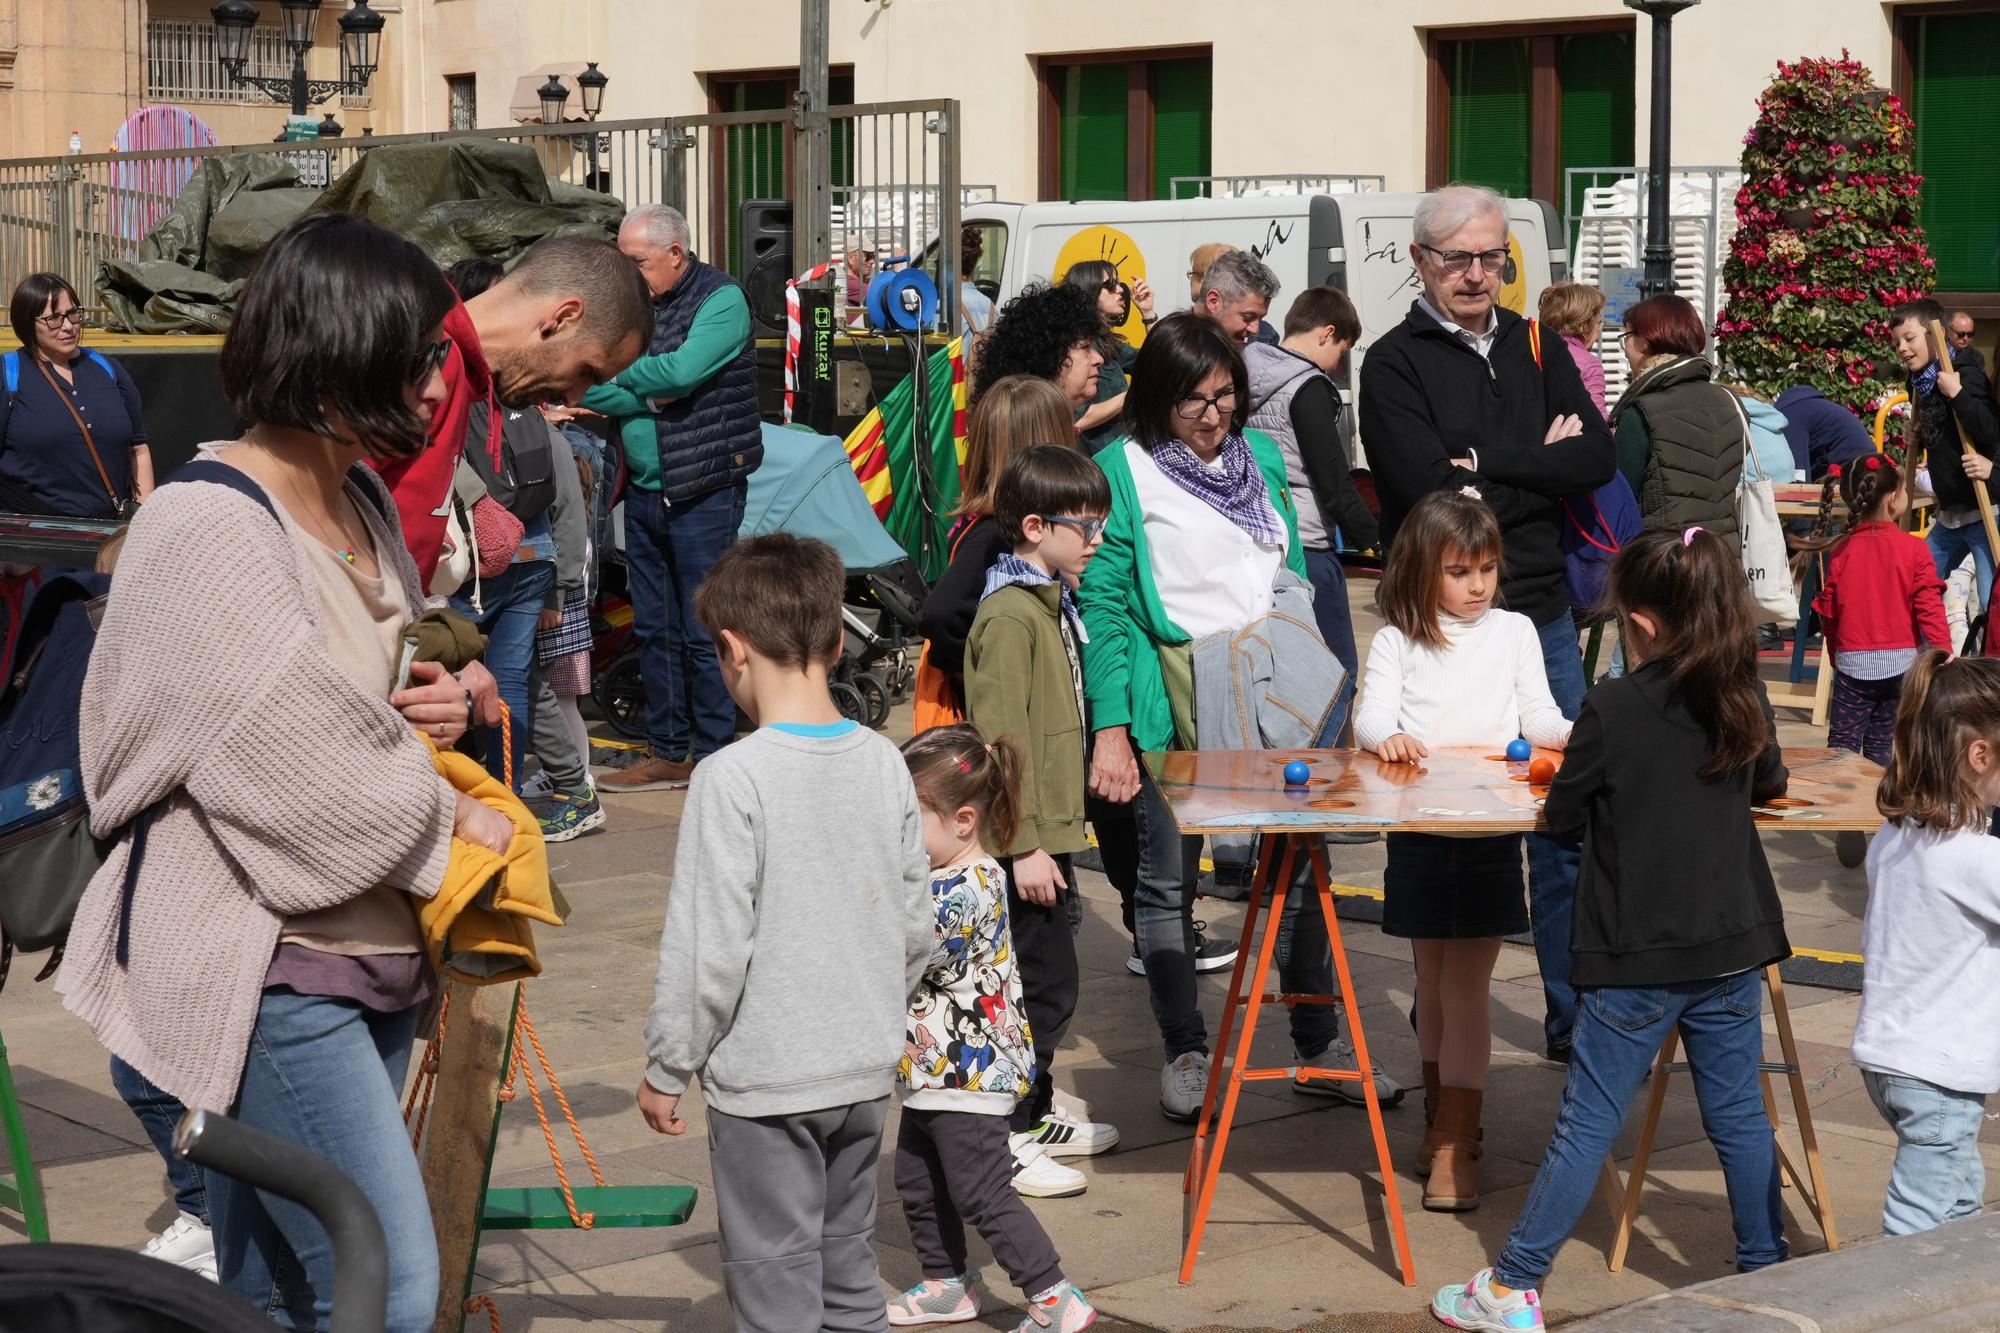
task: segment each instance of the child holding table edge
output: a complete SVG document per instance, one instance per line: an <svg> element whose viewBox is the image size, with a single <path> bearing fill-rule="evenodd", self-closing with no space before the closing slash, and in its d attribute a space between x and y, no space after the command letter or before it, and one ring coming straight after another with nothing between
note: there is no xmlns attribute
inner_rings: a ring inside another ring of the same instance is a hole
<svg viewBox="0 0 2000 1333"><path fill-rule="evenodd" d="M1571 729L1549 691L1538 632L1528 617L1494 608L1502 543L1496 516L1476 494L1440 490L1423 497L1412 510L1392 545L1377 599L1387 623L1372 640L1355 728L1358 745L1393 763L1419 763L1433 746L1504 746L1519 736L1545 748L1562 749ZM1478 1206L1484 1084L1491 1051L1490 981L1503 936L1528 931L1521 834L1454 836L1402 833L1388 835L1383 932L1413 941L1417 974L1416 1021L1426 1092L1426 1134L1418 1153L1417 1173L1428 1178L1422 1205L1431 1211L1466 1211Z"/></svg>
<svg viewBox="0 0 2000 1333"><path fill-rule="evenodd" d="M1989 810L2000 803L2000 658L1950 660L1926 652L1908 672L1896 725L1894 752L1878 792L1878 806L1887 820L1866 857L1869 889L1862 942L1867 962L1852 1053L1872 1101L1897 1135L1898 1147L1882 1213L1886 1235L1908 1234L1981 1213L1985 1180L1978 1142L1987 1095L2000 1087L2000 943L2000 843L1986 833Z"/></svg>
<svg viewBox="0 0 2000 1333"><path fill-rule="evenodd" d="M1757 674L1755 619L1736 540L1723 541L1697 528L1649 531L1628 542L1612 564L1609 589L1633 670L1588 692L1543 809L1553 835L1583 841L1574 924L1572 981L1581 994L1575 1044L1553 1136L1525 1205L1493 1267L1436 1294L1431 1313L1448 1327L1515 1333L1544 1327L1538 1288L1595 1193L1603 1163L1668 1034L1679 1029L1706 1131L1721 1161L1732 1213L1738 1270L1751 1271L1785 1259L1776 1150L1760 1092L1762 968L1791 953L1752 807L1784 794L1786 780L1770 708Z"/></svg>
<svg viewBox="0 0 2000 1333"><path fill-rule="evenodd" d="M737 541L717 560L695 596L697 615L715 640L724 684L758 729L695 766L682 817L638 1100L647 1123L660 1134L686 1133L678 1102L696 1075L703 1083L724 1286L739 1328L766 1332L885 1328L879 1273L872 1248L881 1142L903 1041L907 999L922 977L936 934L919 808L906 765L890 741L843 718L829 695L827 673L841 650L844 568L831 546L782 533Z"/></svg>
<svg viewBox="0 0 2000 1333"><path fill-rule="evenodd" d="M988 743L977 727L962 725L929 729L902 747L921 804L924 845L931 864L929 921L935 934L926 969L909 1005L904 1059L898 1069L902 1108L894 1175L925 1280L888 1304L888 1323L897 1327L974 1321L981 1307L977 1278L968 1263L964 1222L970 1220L1030 1303L1016 1333L1076 1333L1095 1322L1096 1312L1064 1275L1055 1247L1014 1187L1008 1116L1034 1085L1036 1044L1022 1010L1022 987L1009 922L1016 899L991 848L1009 845L1020 817L1024 751L1007 737Z"/></svg>

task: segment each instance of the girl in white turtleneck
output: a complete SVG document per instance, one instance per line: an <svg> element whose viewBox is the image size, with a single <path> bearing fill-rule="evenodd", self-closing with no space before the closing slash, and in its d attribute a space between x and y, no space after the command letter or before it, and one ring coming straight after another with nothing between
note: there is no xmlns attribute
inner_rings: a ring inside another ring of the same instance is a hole
<svg viewBox="0 0 2000 1333"><path fill-rule="evenodd" d="M1497 751L1519 736L1544 749L1563 749L1571 728L1550 694L1537 629L1526 616L1494 608L1502 546L1498 523L1485 502L1470 492L1432 492L1413 508L1395 534L1377 598L1387 624L1373 636L1355 723L1357 744L1391 763L1420 763L1434 746L1489 746ZM1483 1090L1491 1050L1490 981L1503 936L1529 930L1520 836L1390 834L1385 875L1384 934L1412 939L1417 977L1416 1020L1426 1093L1426 1134L1417 1157L1417 1174L1428 1177L1423 1206L1434 1211L1465 1211L1477 1206Z"/></svg>

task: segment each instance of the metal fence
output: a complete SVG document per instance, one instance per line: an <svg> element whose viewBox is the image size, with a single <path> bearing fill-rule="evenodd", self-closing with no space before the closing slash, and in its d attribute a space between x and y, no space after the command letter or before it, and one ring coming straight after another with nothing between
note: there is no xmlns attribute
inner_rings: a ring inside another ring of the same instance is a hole
<svg viewBox="0 0 2000 1333"><path fill-rule="evenodd" d="M182 186L204 158L243 153L281 156L298 170L302 188L323 188L374 147L472 138L520 142L534 150L549 180L612 193L629 207L663 201L683 210L701 256L745 278L755 258L742 236L742 206L746 201L791 198L795 112L784 110L371 137L363 136L306 142L0 160L0 279L9 289L31 271L59 272L89 297L102 261L135 258L140 240L172 207ZM887 103L828 108L833 144L832 241L836 257L855 244L887 255L920 252L934 240L944 241L934 269L956 264L960 189L954 101ZM948 311L956 309L956 283L939 283Z"/></svg>

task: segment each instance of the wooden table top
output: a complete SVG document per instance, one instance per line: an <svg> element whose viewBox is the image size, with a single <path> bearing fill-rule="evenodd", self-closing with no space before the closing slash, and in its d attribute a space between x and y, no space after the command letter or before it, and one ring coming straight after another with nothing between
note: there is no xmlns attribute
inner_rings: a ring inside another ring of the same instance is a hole
<svg viewBox="0 0 2000 1333"><path fill-rule="evenodd" d="M1435 750L1422 764L1393 764L1356 750L1177 751L1148 757L1164 798L1181 829L1188 833L1320 832L1362 829L1409 832L1483 834L1526 832L1543 826L1539 809L1547 788L1528 784L1529 761L1507 761L1497 749L1452 748ZM1791 778L1787 795L1755 813L1760 826L1820 832L1873 831L1881 826L1874 795L1883 770L1857 754L1820 748L1786 748L1783 756ZM1287 789L1281 775L1286 762L1306 761L1313 771L1307 787ZM1560 753L1537 751L1535 756L1561 761Z"/></svg>

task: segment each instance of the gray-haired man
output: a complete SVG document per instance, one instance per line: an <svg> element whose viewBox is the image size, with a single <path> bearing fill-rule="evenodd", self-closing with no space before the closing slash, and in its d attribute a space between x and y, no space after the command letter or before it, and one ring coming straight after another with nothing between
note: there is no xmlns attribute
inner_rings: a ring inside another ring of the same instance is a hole
<svg viewBox="0 0 2000 1333"><path fill-rule="evenodd" d="M631 480L624 500L627 569L647 702L648 758L600 779L604 791L629 792L687 785L694 764L732 740L737 712L721 676L714 645L695 615L694 594L716 558L734 540L743 515L747 480L763 453L747 298L733 278L693 256L686 219L671 206L645 205L629 213L620 229L618 248L636 264L654 299L656 318L647 355L584 397L582 406L617 420Z"/></svg>
<svg viewBox="0 0 2000 1333"><path fill-rule="evenodd" d="M1265 320L1281 284L1272 269L1247 250L1231 250L1214 260L1204 277L1198 306L1241 346L1257 340L1275 345L1280 340Z"/></svg>
<svg viewBox="0 0 2000 1333"><path fill-rule="evenodd" d="M1476 487L1499 521L1505 550L1501 589L1506 608L1530 616L1539 630L1550 691L1566 716L1576 717L1586 684L1565 579L1563 498L1587 496L1615 475L1615 446L1601 416L1559 339L1535 348L1527 320L1497 305L1504 272L1510 261L1506 200L1489 189L1456 185L1425 195L1413 213L1411 253L1423 288L1404 321L1376 341L1361 366L1358 422L1382 509L1382 535L1391 546L1404 514L1430 490ZM1547 1003L1545 1034L1550 1058L1566 1061L1577 1003L1570 979L1569 935L1579 851L1540 835L1529 836L1528 852L1532 921Z"/></svg>

